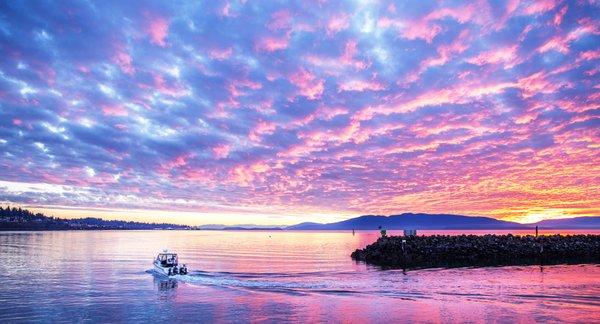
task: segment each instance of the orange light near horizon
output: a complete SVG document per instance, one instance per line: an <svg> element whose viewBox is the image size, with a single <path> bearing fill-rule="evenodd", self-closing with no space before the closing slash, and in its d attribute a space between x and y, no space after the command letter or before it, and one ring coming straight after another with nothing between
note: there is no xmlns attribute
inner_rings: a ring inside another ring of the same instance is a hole
<svg viewBox="0 0 600 324"><path fill-rule="evenodd" d="M534 213L529 213L519 219L519 222L522 223L526 224L535 223L543 220L548 219L548 215L546 213L542 212L532 212Z"/></svg>
<svg viewBox="0 0 600 324"><path fill-rule="evenodd" d="M517 222L525 224L529 224L534 223L545 220L554 219L560 219L571 218L584 215L577 215L577 210L567 209L546 209L536 208L525 212L522 216L514 216L503 218L503 220Z"/></svg>

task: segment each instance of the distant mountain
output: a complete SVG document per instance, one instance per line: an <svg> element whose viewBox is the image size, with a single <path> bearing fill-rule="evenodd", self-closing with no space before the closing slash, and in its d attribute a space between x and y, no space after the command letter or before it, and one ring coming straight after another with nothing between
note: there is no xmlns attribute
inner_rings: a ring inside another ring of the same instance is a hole
<svg viewBox="0 0 600 324"><path fill-rule="evenodd" d="M373 215L367 215L338 222L324 224L308 222L286 227L286 229L293 230L349 230L353 229L362 230L374 230L380 227L390 230L397 229L438 230L496 229L530 229L537 225L543 228L600 228L600 217L583 217L567 219L543 221L535 224L523 224L499 220L487 217L476 217L446 214L425 214L403 213L405 214L387 216Z"/></svg>
<svg viewBox="0 0 600 324"><path fill-rule="evenodd" d="M483 217L475 217L445 214L420 214L407 213L399 215L384 216L376 215L367 215L338 222L325 224L313 223L303 223L287 227L286 229L303 230L349 230L354 229L373 230L381 227L387 229L405 229L407 228L420 230L431 229L512 229L528 228L526 226L518 223L503 221L491 218Z"/></svg>
<svg viewBox="0 0 600 324"><path fill-rule="evenodd" d="M590 216L588 217L578 217L574 218L558 219L544 220L534 224L541 228L546 228L569 229L600 229L600 216Z"/></svg>

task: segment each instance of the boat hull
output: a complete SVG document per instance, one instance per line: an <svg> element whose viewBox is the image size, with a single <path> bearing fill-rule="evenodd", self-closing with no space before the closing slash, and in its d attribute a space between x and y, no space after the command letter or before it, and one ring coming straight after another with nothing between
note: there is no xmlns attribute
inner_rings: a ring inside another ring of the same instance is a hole
<svg viewBox="0 0 600 324"><path fill-rule="evenodd" d="M155 262L154 263L154 267L156 272L158 272L158 273L166 276L185 275L187 274L187 267L183 266L175 265L171 267L165 267L160 264L161 263Z"/></svg>
<svg viewBox="0 0 600 324"><path fill-rule="evenodd" d="M155 263L154 264L155 271L159 273L160 274L167 276L173 276L173 274L169 275L169 267L163 267Z"/></svg>

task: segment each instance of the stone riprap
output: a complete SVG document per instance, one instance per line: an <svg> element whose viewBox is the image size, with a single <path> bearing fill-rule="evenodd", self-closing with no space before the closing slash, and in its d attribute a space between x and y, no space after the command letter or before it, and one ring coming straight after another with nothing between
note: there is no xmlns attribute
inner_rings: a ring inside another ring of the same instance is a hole
<svg viewBox="0 0 600 324"><path fill-rule="evenodd" d="M517 236L509 234L507 235L464 235L450 236L444 235L422 236L402 236L382 237L372 244L363 249L358 249L350 255L353 259L386 268L427 268L450 267L518 265L547 264L600 263L600 235L577 235Z"/></svg>

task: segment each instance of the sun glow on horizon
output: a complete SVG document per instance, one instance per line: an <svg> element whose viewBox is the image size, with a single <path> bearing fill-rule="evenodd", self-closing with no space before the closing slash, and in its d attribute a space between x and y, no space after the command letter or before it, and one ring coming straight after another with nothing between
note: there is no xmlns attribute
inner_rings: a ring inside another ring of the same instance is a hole
<svg viewBox="0 0 600 324"><path fill-rule="evenodd" d="M545 220L560 219L566 219L578 217L587 217L600 215L600 209L594 208L589 209L573 208L544 208L534 207L536 208L524 209L511 216L507 216L499 217L499 219L526 224L534 223ZM510 212L514 213L517 211L513 210Z"/></svg>

